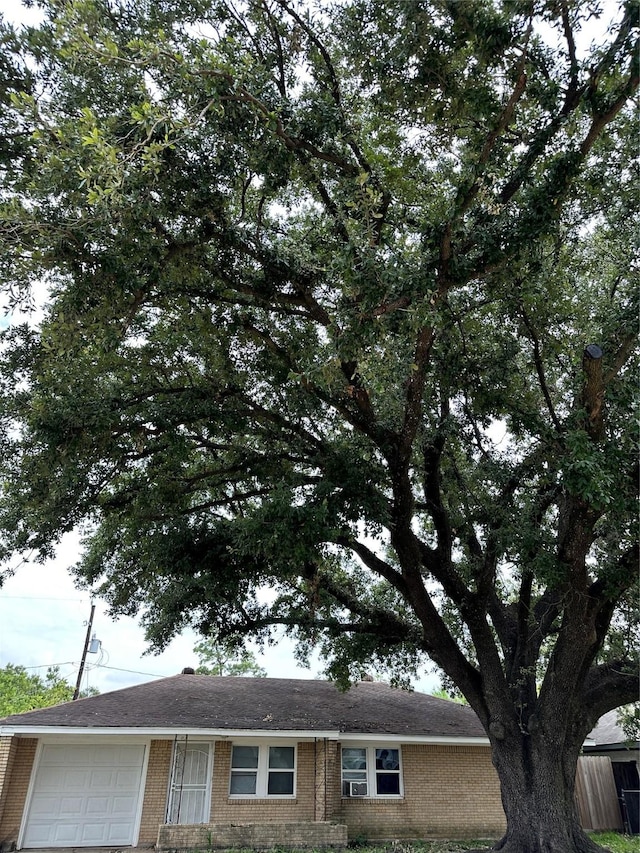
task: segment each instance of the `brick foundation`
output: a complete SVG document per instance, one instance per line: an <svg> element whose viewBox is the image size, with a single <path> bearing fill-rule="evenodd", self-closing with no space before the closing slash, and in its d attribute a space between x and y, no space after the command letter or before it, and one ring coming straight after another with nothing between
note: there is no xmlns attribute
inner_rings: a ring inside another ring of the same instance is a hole
<svg viewBox="0 0 640 853"><path fill-rule="evenodd" d="M172 853L176 851L221 849L226 848L248 848L259 851L272 850L276 848L341 848L347 845L347 826L325 822L294 822L296 823L234 824L162 825L159 829L156 850L160 853Z"/></svg>

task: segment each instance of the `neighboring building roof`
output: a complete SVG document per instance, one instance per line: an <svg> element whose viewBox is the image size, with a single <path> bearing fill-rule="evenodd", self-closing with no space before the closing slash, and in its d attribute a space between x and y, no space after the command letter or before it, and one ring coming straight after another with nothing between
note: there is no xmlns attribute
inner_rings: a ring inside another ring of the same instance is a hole
<svg viewBox="0 0 640 853"><path fill-rule="evenodd" d="M608 712L600 718L596 726L590 733L588 737L588 741L585 745L585 750L600 750L608 748L628 749L631 745L634 748L633 742L630 743L628 738L623 730L618 724L618 710L613 710Z"/></svg>
<svg viewBox="0 0 640 853"><path fill-rule="evenodd" d="M595 728L590 732L589 737L597 746L616 743L626 740L625 739L624 733L617 723L617 713L615 710L607 713L600 718Z"/></svg>
<svg viewBox="0 0 640 853"><path fill-rule="evenodd" d="M382 683L359 682L346 692L340 692L332 682L316 680L227 677L182 674L171 677L47 708L14 715L0 720L0 732L10 730L16 732L37 729L103 729L130 730L147 729L173 731L206 729L210 731L320 733L324 736L349 734L394 735L407 737L487 740L476 714L468 707L421 693L392 688Z"/></svg>

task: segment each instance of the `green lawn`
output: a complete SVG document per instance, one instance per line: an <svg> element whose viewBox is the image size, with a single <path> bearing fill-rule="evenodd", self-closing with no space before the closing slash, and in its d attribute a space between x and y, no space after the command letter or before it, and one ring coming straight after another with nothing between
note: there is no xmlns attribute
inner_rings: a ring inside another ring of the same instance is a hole
<svg viewBox="0 0 640 853"><path fill-rule="evenodd" d="M491 851L490 841L439 841L412 843L396 842L390 844L377 846L352 843L351 847L359 853L464 853L464 851ZM612 832L593 834L592 839L614 853L640 853L640 836L631 837ZM251 851L227 851L227 853L251 853ZM288 853L303 853L303 851L291 851Z"/></svg>
<svg viewBox="0 0 640 853"><path fill-rule="evenodd" d="M626 836L611 832L596 834L593 837L598 843L609 849L614 853L640 853L640 836Z"/></svg>
<svg viewBox="0 0 640 853"><path fill-rule="evenodd" d="M488 852L491 848L490 842L477 840L464 842L448 841L438 841L417 843L413 844L400 842L383 846L358 846L359 853L463 853L471 850L478 851L483 850ZM640 836L627 836L612 832L593 834L592 839L614 853L640 853Z"/></svg>

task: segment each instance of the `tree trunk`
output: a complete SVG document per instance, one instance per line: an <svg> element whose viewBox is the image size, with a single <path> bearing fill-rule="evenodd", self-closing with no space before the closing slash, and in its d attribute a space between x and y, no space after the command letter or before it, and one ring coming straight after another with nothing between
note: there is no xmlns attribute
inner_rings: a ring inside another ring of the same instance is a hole
<svg viewBox="0 0 640 853"><path fill-rule="evenodd" d="M580 824L574 796L576 771L579 747L559 749L557 744L543 738L519 733L493 742L493 761L500 779L503 806L507 820L507 832L494 849L504 853L603 853L603 848L589 839Z"/></svg>

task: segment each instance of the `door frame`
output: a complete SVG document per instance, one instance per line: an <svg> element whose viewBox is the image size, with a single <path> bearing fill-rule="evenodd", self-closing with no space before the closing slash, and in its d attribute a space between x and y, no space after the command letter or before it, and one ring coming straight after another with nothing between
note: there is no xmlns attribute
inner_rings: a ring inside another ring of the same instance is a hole
<svg viewBox="0 0 640 853"><path fill-rule="evenodd" d="M207 773L204 798L206 814L204 820L200 823L209 823L212 819L212 785L215 756L214 742L207 739L200 739L197 735L192 738L187 734L186 736L176 736L173 741L169 774L167 798L165 806L165 823L168 823L174 792L174 785L173 778L176 765L176 755L178 747L182 744L187 750L190 745L206 746L208 750ZM196 825L178 823L173 825Z"/></svg>

